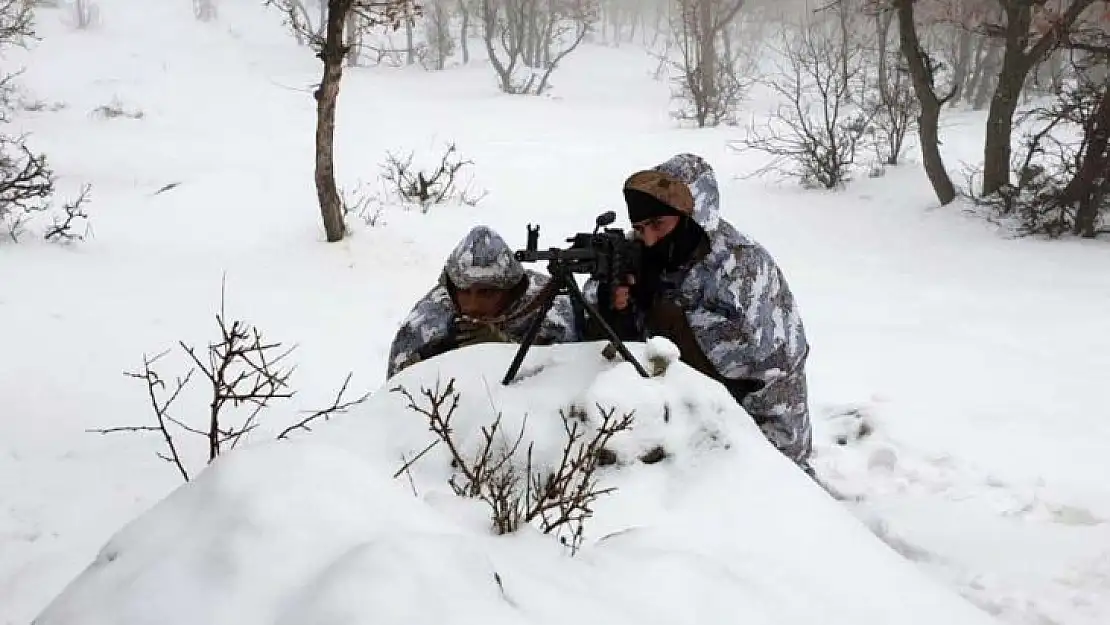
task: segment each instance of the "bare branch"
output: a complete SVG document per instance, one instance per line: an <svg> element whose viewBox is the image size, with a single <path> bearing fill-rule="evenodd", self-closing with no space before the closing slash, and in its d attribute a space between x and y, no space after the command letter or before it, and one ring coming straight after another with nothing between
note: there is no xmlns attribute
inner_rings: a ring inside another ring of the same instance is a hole
<svg viewBox="0 0 1110 625"><path fill-rule="evenodd" d="M457 179L460 171L466 166L473 165L473 161L460 158L455 143L449 143L435 168L429 172L415 168L413 164L414 154L411 152L403 157L388 152L386 162L380 166L382 180L391 187L393 192L402 202L415 204L419 206L423 212L427 212L431 206L457 200L473 206L484 196L471 196L467 185L460 189L457 185Z"/></svg>
<svg viewBox="0 0 1110 625"><path fill-rule="evenodd" d="M326 408L311 412L307 417L283 430L276 439L285 439L292 431L301 430L311 432L309 424L318 419L328 420L332 415L345 413L352 407L366 401L372 395L369 391L355 399L348 401L343 401L343 397L346 392L353 373L348 373L332 404Z"/></svg>
<svg viewBox="0 0 1110 625"><path fill-rule="evenodd" d="M87 431L104 434L126 432L159 432L169 452L169 456L159 453L159 457L173 464L186 482L190 480L190 476L181 456L169 427L169 423L179 423L169 415L169 410L189 381L194 371L190 370L184 378L177 378L173 391L165 399L158 396L166 387L165 383L158 373L151 366L166 355L169 351L164 351L152 358L144 355L142 371L136 372L124 372L126 376L142 380L146 383L148 398L157 422L157 426L126 426L92 430Z"/></svg>
<svg viewBox="0 0 1110 625"><path fill-rule="evenodd" d="M535 523L542 532L554 535L575 554L583 539L583 524L592 514L592 502L615 489L599 487L596 471L613 436L632 428L632 413L617 417L614 409L605 410L598 406L601 421L590 431L586 413L579 408L561 412L566 437L561 454L549 470L536 466L533 443L523 446L527 417L522 422L520 430L510 438L504 438L502 415L499 411L490 425L479 429L482 438L469 458L455 439L451 424L459 399L453 379L444 387L438 381L434 389L420 388L421 401L404 387L393 388L408 400L408 408L426 419L435 439L410 461L403 458L404 465L394 474L394 478L409 472L411 466L436 446L442 444L447 448L453 471L447 483L457 495L479 499L489 507L492 527L499 535L514 532L524 524Z"/></svg>
<svg viewBox="0 0 1110 625"><path fill-rule="evenodd" d="M82 187L81 192L77 198L63 206L65 217L61 219L55 218L53 224L43 235L46 240L56 239L67 240L84 240L88 230L88 215L84 211L84 205L88 198L92 186L87 184ZM78 221L86 223L85 233L79 234L72 230Z"/></svg>

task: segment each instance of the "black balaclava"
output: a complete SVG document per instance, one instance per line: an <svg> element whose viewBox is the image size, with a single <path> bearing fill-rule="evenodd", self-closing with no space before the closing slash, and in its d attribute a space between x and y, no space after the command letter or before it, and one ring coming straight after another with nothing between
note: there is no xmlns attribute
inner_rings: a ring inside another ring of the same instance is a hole
<svg viewBox="0 0 1110 625"><path fill-rule="evenodd" d="M643 251L644 268L649 273L676 271L692 259L698 247L706 236L701 227L687 214L665 203L651 194L634 189L623 190L630 221L635 223L661 216L678 216L680 220L673 231L650 247L644 246Z"/></svg>
<svg viewBox="0 0 1110 625"><path fill-rule="evenodd" d="M699 247L706 238L704 231L689 215L680 215L680 220L673 230L650 247L644 246L642 253L644 269L664 272L670 272L678 270L692 260Z"/></svg>

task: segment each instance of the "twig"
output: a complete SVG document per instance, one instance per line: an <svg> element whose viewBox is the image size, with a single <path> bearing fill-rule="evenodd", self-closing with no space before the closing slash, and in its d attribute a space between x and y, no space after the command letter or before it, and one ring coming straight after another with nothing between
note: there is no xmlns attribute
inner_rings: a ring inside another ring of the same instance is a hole
<svg viewBox="0 0 1110 625"><path fill-rule="evenodd" d="M310 423L322 417L326 422L332 415L344 413L352 407L366 401L373 394L368 391L356 399L346 402L342 401L354 372L349 372L331 405L323 409L311 412L309 416L290 426L277 435L277 439L285 439L292 431L301 430L311 433Z"/></svg>
<svg viewBox="0 0 1110 625"><path fill-rule="evenodd" d="M146 381L149 400L158 422L158 426L127 426L88 430L89 432L105 434L124 432L160 432L169 452L169 456L159 453L159 457L173 464L186 482L190 480L189 473L180 455L167 423L180 423L168 415L168 410L190 380L194 370L190 370L184 378L177 378L174 389L168 398L163 401L158 398L158 391L165 388L165 384L156 371L152 369L152 365L167 354L168 350L158 354L153 358L143 355L143 370L139 372L125 372L126 376Z"/></svg>
<svg viewBox="0 0 1110 625"><path fill-rule="evenodd" d="M406 461L403 454L401 460L405 463L391 476L395 479L403 473L409 472L410 468L423 457L432 449L440 443L439 439L432 442L410 460Z"/></svg>

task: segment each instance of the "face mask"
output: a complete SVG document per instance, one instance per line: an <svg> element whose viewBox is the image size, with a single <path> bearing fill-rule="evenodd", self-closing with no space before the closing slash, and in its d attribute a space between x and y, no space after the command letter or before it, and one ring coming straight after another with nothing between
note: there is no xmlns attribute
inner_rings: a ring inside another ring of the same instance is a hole
<svg viewBox="0 0 1110 625"><path fill-rule="evenodd" d="M675 228L668 234L651 247L644 247L642 251L644 269L650 273L677 270L690 261L705 237L704 232L689 216L683 216Z"/></svg>

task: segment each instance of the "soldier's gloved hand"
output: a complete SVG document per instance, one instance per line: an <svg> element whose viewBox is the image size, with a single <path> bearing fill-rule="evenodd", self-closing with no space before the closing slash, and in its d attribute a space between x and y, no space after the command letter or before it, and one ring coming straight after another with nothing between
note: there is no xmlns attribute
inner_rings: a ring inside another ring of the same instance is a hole
<svg viewBox="0 0 1110 625"><path fill-rule="evenodd" d="M515 342L504 331L494 324L464 319L456 322L456 330L457 343L459 347L491 342L508 343Z"/></svg>

